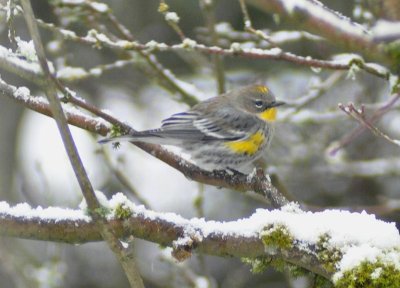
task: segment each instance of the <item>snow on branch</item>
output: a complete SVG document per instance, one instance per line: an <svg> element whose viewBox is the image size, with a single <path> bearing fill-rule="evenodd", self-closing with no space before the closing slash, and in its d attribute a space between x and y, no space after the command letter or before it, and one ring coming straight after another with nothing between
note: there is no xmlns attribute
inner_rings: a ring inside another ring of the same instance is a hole
<svg viewBox="0 0 400 288"><path fill-rule="evenodd" d="M0 93L5 96L14 100L28 108L32 110L47 116L52 117L52 115L48 101L45 98L37 96L32 96L28 88L24 87L17 87L9 84L0 78ZM107 122L100 118L89 115L74 107L64 104L63 106L66 113L68 123L78 127L82 128L91 132L97 133L101 135L106 135L110 131L111 127Z"/></svg>
<svg viewBox="0 0 400 288"><path fill-rule="evenodd" d="M186 255L181 261L190 256L193 251L200 251L211 255L243 257L255 259L280 259L292 265L304 268L331 280L341 287L354 276L363 273L363 278L376 284L383 277L400 280L400 254L397 248L400 244L400 235L394 223L389 223L376 219L374 215L336 210L328 210L321 212L307 212L300 210L297 204L291 203L277 210L258 209L254 214L247 218L227 222L209 221L197 218L186 219L176 214L155 212L134 204L121 193L117 193L108 201L101 193L97 192L103 206L106 218L116 235L121 238L131 235L163 245L173 246L174 255ZM13 207L4 202L0 202L0 233L4 236L19 237L29 239L75 243L84 243L103 240L94 224L85 213L85 203L81 204L81 210L75 210L49 207L45 209L40 207L33 209L27 204L19 204Z"/></svg>
<svg viewBox="0 0 400 288"><path fill-rule="evenodd" d="M372 37L369 32L364 29L361 25L352 21L348 18L335 11L331 10L318 1L314 0L248 0L248 2L256 6L265 12L276 13L300 24L306 30L329 39L330 42L365 53L371 56L379 51L378 45L372 41Z"/></svg>
<svg viewBox="0 0 400 288"><path fill-rule="evenodd" d="M233 43L229 49L223 48L216 46L209 46L198 43L194 40L187 38L179 44L170 45L152 40L150 42L143 44L136 41L131 41L123 40L113 41L105 35L100 33L95 30L90 30L86 36L82 37L76 35L73 31L69 31L64 29L60 29L52 24L44 23L43 21L39 21L42 27L57 33L65 39L94 47L106 47L118 51L140 51L153 52L176 51L197 51L205 54L247 58L252 59L257 59L280 60L290 62L299 65L320 68L342 70L348 70L355 66L381 78L388 79L390 75L388 70L381 66L373 63L367 63L359 56L356 57L351 54L347 57L342 57L338 60L323 60L300 56L292 53L283 51L279 48L264 49L256 48L248 48L245 44Z"/></svg>

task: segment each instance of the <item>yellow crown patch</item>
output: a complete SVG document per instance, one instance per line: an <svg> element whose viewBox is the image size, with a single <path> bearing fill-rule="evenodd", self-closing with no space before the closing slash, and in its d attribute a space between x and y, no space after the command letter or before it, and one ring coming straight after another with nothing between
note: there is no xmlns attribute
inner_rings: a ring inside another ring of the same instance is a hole
<svg viewBox="0 0 400 288"><path fill-rule="evenodd" d="M259 92L264 93L268 93L268 91L269 91L267 87L262 85L258 85L257 87L256 85L256 90Z"/></svg>

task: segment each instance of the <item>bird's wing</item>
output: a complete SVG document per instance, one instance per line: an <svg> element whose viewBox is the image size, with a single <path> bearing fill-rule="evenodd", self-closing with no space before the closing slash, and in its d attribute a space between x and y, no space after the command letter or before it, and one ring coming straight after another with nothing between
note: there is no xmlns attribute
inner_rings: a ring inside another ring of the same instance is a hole
<svg viewBox="0 0 400 288"><path fill-rule="evenodd" d="M217 140L223 140L221 139L232 141L241 139L246 137L246 131L239 131L233 127L232 108L222 108L208 113L201 111L192 110L185 112L175 114L164 120L161 128L151 132L159 135L157 136L172 138L190 140L212 141ZM253 119L251 116L249 119Z"/></svg>

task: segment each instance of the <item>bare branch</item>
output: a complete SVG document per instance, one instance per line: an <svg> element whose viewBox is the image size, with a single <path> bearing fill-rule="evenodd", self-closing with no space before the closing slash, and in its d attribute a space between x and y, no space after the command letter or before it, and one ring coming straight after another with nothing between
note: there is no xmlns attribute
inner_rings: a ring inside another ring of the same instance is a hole
<svg viewBox="0 0 400 288"><path fill-rule="evenodd" d="M360 125L360 126L356 128L352 131L343 137L335 147L329 151L329 154L334 155L341 149L349 144L355 139L361 135L367 128L365 125ZM377 121L386 113L390 110L399 99L400 98L400 94L398 93L391 95L391 96L387 102L382 105L379 109L374 112L368 121L370 124L374 124Z"/></svg>
<svg viewBox="0 0 400 288"><path fill-rule="evenodd" d="M365 109L362 105L360 109L356 108L353 103L350 103L346 105L340 104L338 105L340 109L353 118L362 124L370 130L376 135L381 137L393 144L400 146L400 140L396 140L391 138L376 127L366 118ZM397 95L398 98L400 95L398 94Z"/></svg>
<svg viewBox="0 0 400 288"><path fill-rule="evenodd" d="M216 26L215 8L216 3L212 1L200 0L199 2L203 13L208 31L208 33L211 37L211 44L214 46L218 45L219 35L216 33L215 24ZM214 73L217 81L218 93L221 94L225 92L225 74L223 62L223 57L219 55L212 55L212 59L214 64Z"/></svg>

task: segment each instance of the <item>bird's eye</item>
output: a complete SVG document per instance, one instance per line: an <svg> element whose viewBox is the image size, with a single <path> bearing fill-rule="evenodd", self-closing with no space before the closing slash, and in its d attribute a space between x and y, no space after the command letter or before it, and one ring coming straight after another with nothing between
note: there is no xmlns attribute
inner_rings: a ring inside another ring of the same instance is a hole
<svg viewBox="0 0 400 288"><path fill-rule="evenodd" d="M264 104L265 103L261 100L255 100L254 103L255 107L258 108L262 108Z"/></svg>

